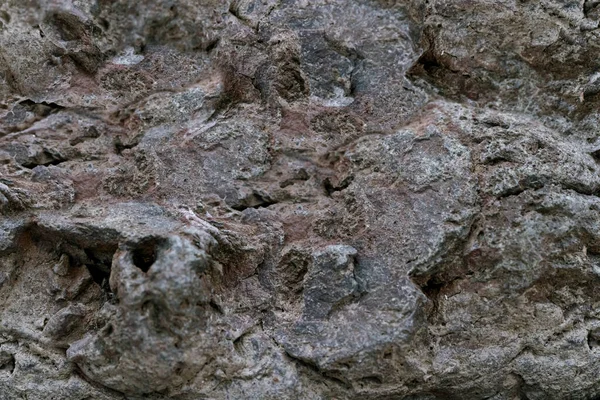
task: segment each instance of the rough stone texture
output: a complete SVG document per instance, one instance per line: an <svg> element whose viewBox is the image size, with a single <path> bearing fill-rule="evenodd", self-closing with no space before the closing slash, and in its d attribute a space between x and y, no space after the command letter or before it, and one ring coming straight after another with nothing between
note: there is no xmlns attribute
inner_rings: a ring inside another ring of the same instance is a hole
<svg viewBox="0 0 600 400"><path fill-rule="evenodd" d="M4 0L0 2L0 400L231 399L492 399L600 399L600 190L600 57L600 1L380 0L242 0L220 1L162 0Z"/></svg>

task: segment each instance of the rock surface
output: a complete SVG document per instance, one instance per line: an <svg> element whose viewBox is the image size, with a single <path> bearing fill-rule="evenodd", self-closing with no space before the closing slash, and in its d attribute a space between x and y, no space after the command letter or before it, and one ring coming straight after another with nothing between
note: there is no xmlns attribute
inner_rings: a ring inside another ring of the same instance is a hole
<svg viewBox="0 0 600 400"><path fill-rule="evenodd" d="M600 1L379 0L242 0L197 2L189 0L5 0L0 3L0 400L161 399L439 399L592 399L600 397L600 213L600 29Z"/></svg>

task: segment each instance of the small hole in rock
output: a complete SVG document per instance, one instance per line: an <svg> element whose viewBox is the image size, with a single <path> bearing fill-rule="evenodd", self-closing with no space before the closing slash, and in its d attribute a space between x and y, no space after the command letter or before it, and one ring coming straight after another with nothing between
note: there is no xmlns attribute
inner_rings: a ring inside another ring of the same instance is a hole
<svg viewBox="0 0 600 400"><path fill-rule="evenodd" d="M144 272L148 272L156 260L156 255L157 249L160 244L158 239L154 238L150 238L144 240L140 242L132 252L132 258L134 265Z"/></svg>
<svg viewBox="0 0 600 400"><path fill-rule="evenodd" d="M11 19L10 14L9 14L5 11L0 11L0 19L6 23L6 24L10 23Z"/></svg>
<svg viewBox="0 0 600 400"><path fill-rule="evenodd" d="M114 331L114 329L112 325L113 324L109 324L104 327L106 328L103 328L102 333L106 336L110 336Z"/></svg>
<svg viewBox="0 0 600 400"><path fill-rule="evenodd" d="M182 362L178 362L175 366L174 372L176 375L180 375L185 369L185 364Z"/></svg>
<svg viewBox="0 0 600 400"><path fill-rule="evenodd" d="M4 353L0 353L0 371L6 371L10 373L11 375L14 371L15 367L15 359L13 355L8 353L2 352Z"/></svg>
<svg viewBox="0 0 600 400"><path fill-rule="evenodd" d="M109 280L111 269L112 257L117 247L113 245L107 245L107 246L91 249L84 249L84 253L87 259L77 260L77 257L71 257L78 261L83 263L88 270L94 282L99 285L104 292L109 293L111 292L109 284Z"/></svg>
<svg viewBox="0 0 600 400"><path fill-rule="evenodd" d="M595 349L600 346L600 328L596 328L591 330L588 332L588 347L591 349Z"/></svg>
<svg viewBox="0 0 600 400"><path fill-rule="evenodd" d="M361 379L361 383L364 385L368 385L372 384L379 385L383 383L382 379L380 377L376 376L369 376Z"/></svg>
<svg viewBox="0 0 600 400"><path fill-rule="evenodd" d="M105 31L109 30L110 26L110 22L107 20L103 18L102 17L99 21L100 24L103 30Z"/></svg>

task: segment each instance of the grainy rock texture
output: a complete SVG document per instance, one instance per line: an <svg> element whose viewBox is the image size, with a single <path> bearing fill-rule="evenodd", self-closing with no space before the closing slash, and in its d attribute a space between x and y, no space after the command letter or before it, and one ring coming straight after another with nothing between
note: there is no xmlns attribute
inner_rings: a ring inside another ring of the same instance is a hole
<svg viewBox="0 0 600 400"><path fill-rule="evenodd" d="M600 1L584 0L312 0L147 0L0 0L0 400L233 399L452 399L600 399L600 108Z"/></svg>

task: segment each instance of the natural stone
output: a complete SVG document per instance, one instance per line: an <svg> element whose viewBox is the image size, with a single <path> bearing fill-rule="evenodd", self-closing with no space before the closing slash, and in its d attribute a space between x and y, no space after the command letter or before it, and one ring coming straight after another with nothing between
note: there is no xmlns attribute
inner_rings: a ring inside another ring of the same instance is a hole
<svg viewBox="0 0 600 400"><path fill-rule="evenodd" d="M592 399L600 397L600 298L596 289L600 275L600 190L599 1L379 0L262 1L118 0L0 1L0 399L171 399L175 400L218 399Z"/></svg>

